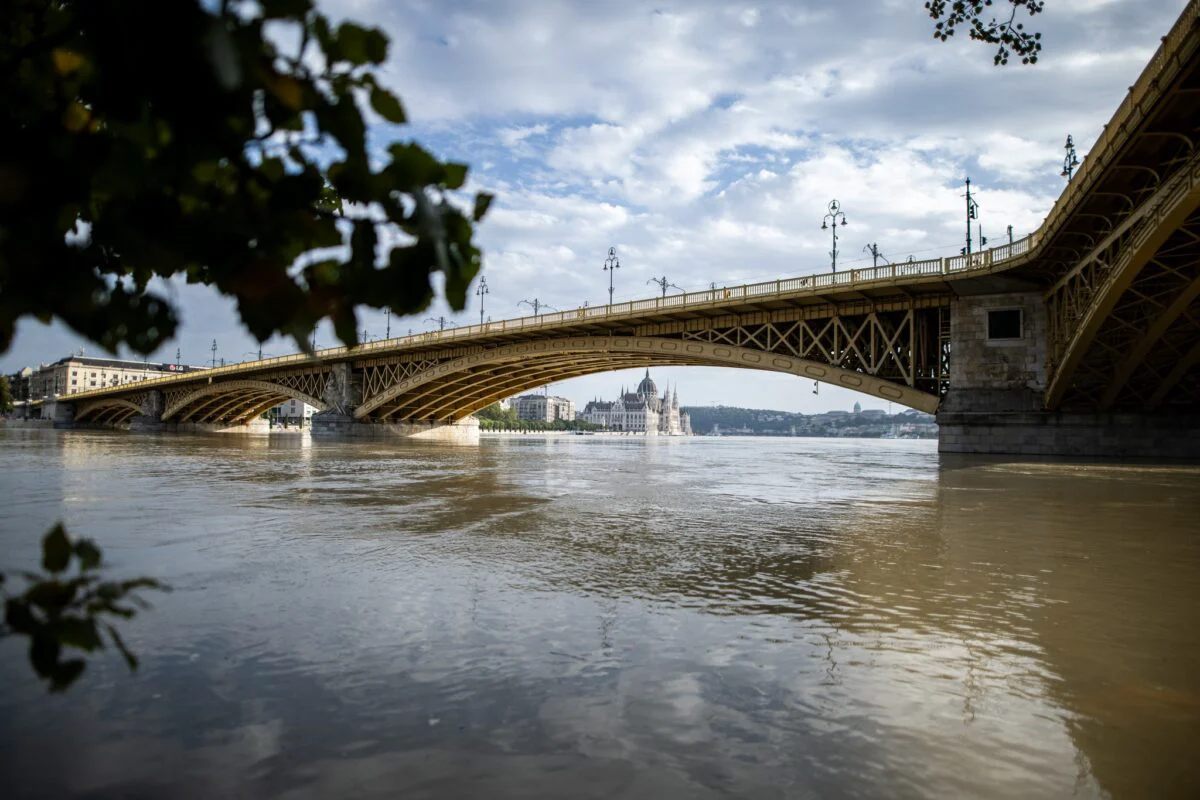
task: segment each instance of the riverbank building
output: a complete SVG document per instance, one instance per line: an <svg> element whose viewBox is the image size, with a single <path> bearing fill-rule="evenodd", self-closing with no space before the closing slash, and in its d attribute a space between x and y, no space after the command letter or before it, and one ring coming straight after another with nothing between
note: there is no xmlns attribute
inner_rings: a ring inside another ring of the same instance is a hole
<svg viewBox="0 0 1200 800"><path fill-rule="evenodd" d="M615 401L594 400L589 402L579 416L580 419L612 430L650 435L692 435L689 415L680 409L677 387L673 391L666 391L659 397L657 386L647 370L645 376L634 392L628 392L623 388Z"/></svg>

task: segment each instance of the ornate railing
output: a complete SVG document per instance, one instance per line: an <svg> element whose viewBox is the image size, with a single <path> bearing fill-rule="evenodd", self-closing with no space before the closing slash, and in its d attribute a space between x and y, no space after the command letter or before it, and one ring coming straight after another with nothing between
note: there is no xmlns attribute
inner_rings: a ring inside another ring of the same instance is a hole
<svg viewBox="0 0 1200 800"><path fill-rule="evenodd" d="M313 357L300 353L167 376L136 383L138 390L164 385L292 365L312 364L314 358L323 361L370 357L393 351L431 345L442 345L465 339L595 321L616 321L659 311L674 311L710 307L744 299L785 299L807 294L819 294L832 289L860 289L885 286L917 278L990 271L998 264L1027 255L1036 245L1039 234L1035 233L1017 241L971 255L884 264L879 266L734 286L599 306L586 306L575 309L427 332L361 344L353 348L342 346L318 350ZM110 394L113 389L97 390L70 394L71 399Z"/></svg>

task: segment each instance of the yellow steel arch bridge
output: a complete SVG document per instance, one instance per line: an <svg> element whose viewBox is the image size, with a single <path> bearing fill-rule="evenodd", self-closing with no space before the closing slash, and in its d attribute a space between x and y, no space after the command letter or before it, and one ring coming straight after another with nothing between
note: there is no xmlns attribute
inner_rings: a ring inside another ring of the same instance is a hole
<svg viewBox="0 0 1200 800"><path fill-rule="evenodd" d="M1149 412L1200 407L1200 23L1200 0L1192 0L1174 25L1037 231L1014 243L972 254L793 278L513 319L233 365L70 395L76 421L120 424L140 414L167 421L238 424L291 397L360 422L454 422L503 397L554 381L630 366L701 365L776 371L849 388L931 413L945 407L946 397L1006 381L1035 394L1041 411ZM1033 298L1037 310L1024 321L1030 354L1023 372L1000 350L981 351L971 339L972 298Z"/></svg>

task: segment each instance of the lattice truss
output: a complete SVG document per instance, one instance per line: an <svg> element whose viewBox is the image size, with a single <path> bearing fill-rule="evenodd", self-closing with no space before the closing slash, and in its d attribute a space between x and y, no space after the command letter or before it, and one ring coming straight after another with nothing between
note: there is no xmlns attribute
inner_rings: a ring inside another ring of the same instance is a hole
<svg viewBox="0 0 1200 800"><path fill-rule="evenodd" d="M410 377L440 363L436 360L423 359L407 361L369 364L362 369L362 401L368 401L381 394L391 387Z"/></svg>
<svg viewBox="0 0 1200 800"><path fill-rule="evenodd" d="M949 371L949 345L948 308L924 309L829 316L823 319L736 325L683 333L683 339L725 344L788 355L863 373L938 395L945 394Z"/></svg>
<svg viewBox="0 0 1200 800"><path fill-rule="evenodd" d="M129 395L124 395L119 398L103 399L91 401L77 410L75 420L79 422L86 422L110 424L122 423L127 421L133 417L143 413L149 395L148 391Z"/></svg>
<svg viewBox="0 0 1200 800"><path fill-rule="evenodd" d="M330 367L322 365L315 367L274 374L260 380L233 379L209 384L190 384L164 391L164 410L171 420L183 422L241 422L252 418L289 398L297 398L323 409L325 388L332 374Z"/></svg>
<svg viewBox="0 0 1200 800"><path fill-rule="evenodd" d="M1108 409L1154 409L1166 406L1194 407L1200 404L1200 377L1195 368L1200 356L1200 220L1200 210L1196 210L1167 238L1118 298L1081 359L1063 398L1063 406ZM1097 284L1106 277L1100 264L1069 291L1056 293L1052 300L1052 317L1060 331L1085 310ZM1110 272L1115 259L1111 255L1104 262ZM1135 235L1124 246L1134 246Z"/></svg>
<svg viewBox="0 0 1200 800"><path fill-rule="evenodd" d="M323 400L326 386L333 372L328 368L323 368L290 373L278 376L272 375L269 379L271 383L277 384L318 400Z"/></svg>
<svg viewBox="0 0 1200 800"><path fill-rule="evenodd" d="M1159 181L1160 171L1146 169L1154 177L1136 195L1141 202L1122 194L1124 213L1103 215L1100 232L1070 254L1075 260L1047 294L1049 322L1049 366L1053 384L1047 401L1056 406L1097 409L1158 407L1171 395L1171 403L1188 402L1188 392L1176 393L1175 388L1188 380L1187 373L1197 356L1189 357L1192 329L1197 227L1196 213L1186 217L1145 262L1137 257L1171 228L1173 215L1193 205L1200 180L1200 153L1192 151L1163 165L1162 172L1171 176Z"/></svg>

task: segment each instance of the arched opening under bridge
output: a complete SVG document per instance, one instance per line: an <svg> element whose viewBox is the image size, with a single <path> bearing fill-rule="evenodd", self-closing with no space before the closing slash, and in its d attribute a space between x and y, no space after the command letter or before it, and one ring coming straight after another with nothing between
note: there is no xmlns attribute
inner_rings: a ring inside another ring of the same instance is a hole
<svg viewBox="0 0 1200 800"><path fill-rule="evenodd" d="M816 361L725 344L651 337L574 337L509 345L447 361L404 378L359 405L353 414L361 420L454 422L497 401L543 385L582 376L631 368L674 366L728 367L784 373L868 394L892 402L933 414L941 400L935 395L896 381Z"/></svg>

